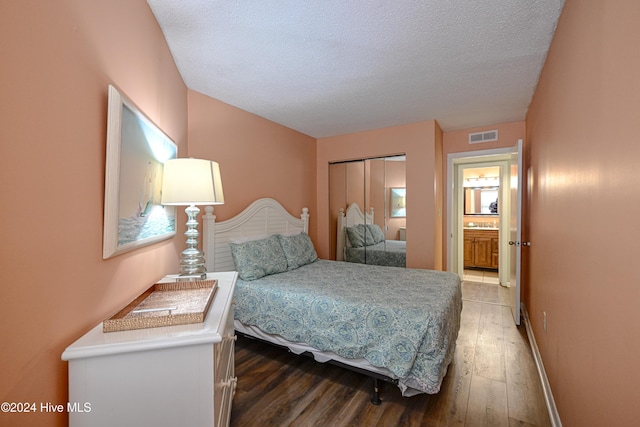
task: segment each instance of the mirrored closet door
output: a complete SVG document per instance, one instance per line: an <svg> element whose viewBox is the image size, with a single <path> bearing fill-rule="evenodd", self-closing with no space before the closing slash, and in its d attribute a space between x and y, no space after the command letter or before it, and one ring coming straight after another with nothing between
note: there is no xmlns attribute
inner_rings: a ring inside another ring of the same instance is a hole
<svg viewBox="0 0 640 427"><path fill-rule="evenodd" d="M353 161L332 163L329 166L329 191L331 258L337 260L379 265L406 266L406 159L404 155L363 159Z"/></svg>

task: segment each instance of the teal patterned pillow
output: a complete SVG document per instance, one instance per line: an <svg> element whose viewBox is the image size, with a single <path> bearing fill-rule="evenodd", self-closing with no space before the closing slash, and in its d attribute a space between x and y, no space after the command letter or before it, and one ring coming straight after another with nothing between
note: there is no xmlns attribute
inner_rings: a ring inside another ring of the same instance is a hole
<svg viewBox="0 0 640 427"><path fill-rule="evenodd" d="M272 274L283 272L287 270L287 259L278 239L274 234L267 238L239 243L230 243L231 251L239 276L243 280L254 280Z"/></svg>
<svg viewBox="0 0 640 427"><path fill-rule="evenodd" d="M376 224L366 224L366 227L372 237L374 245L376 243L384 242L385 238L384 234L381 228ZM367 234L367 239L369 238L369 234Z"/></svg>
<svg viewBox="0 0 640 427"><path fill-rule="evenodd" d="M385 240L384 234L379 226L375 224L359 224L350 227L346 227L346 232L352 247L356 248L358 247L369 246L381 242Z"/></svg>
<svg viewBox="0 0 640 427"><path fill-rule="evenodd" d="M277 235L287 260L288 270L292 270L315 261L318 259L314 246L310 238L306 233L303 232L296 235L292 235L288 236L284 235Z"/></svg>
<svg viewBox="0 0 640 427"><path fill-rule="evenodd" d="M366 229L363 224L359 224L350 227L346 227L346 231L347 235L352 247L361 247L365 246L365 239Z"/></svg>

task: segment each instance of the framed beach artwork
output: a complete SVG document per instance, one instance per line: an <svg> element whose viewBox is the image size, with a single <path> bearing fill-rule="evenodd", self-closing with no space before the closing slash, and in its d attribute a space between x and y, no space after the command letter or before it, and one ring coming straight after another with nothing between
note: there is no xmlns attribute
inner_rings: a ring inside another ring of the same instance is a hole
<svg viewBox="0 0 640 427"><path fill-rule="evenodd" d="M103 260L174 236L176 231L175 207L160 205L164 161L177 157L177 146L167 135L150 120L128 99L113 86L109 86L108 105L108 118L105 186Z"/></svg>
<svg viewBox="0 0 640 427"><path fill-rule="evenodd" d="M394 218L406 217L406 188L390 188L390 216Z"/></svg>

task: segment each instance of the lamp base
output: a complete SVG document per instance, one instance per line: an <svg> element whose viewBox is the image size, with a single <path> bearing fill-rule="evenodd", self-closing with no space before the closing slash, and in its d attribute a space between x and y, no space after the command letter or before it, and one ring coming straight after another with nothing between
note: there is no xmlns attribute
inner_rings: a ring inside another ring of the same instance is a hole
<svg viewBox="0 0 640 427"><path fill-rule="evenodd" d="M204 252L198 249L198 235L199 237L197 215L200 211L196 206L192 205L184 209L188 216L187 227L185 234L187 238L186 242L187 248L182 252L182 256L180 262L180 272L178 277L178 281L190 281L206 279L206 272Z"/></svg>
<svg viewBox="0 0 640 427"><path fill-rule="evenodd" d="M189 282L193 281L206 280L207 275L206 271L205 273L199 274L181 274L176 277L176 282Z"/></svg>

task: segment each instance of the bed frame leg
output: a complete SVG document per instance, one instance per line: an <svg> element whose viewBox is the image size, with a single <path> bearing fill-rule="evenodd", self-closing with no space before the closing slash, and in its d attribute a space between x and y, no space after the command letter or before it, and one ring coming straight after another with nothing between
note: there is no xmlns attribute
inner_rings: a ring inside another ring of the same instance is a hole
<svg viewBox="0 0 640 427"><path fill-rule="evenodd" d="M379 395L380 391L380 387L378 378L374 378L374 389L373 394L371 399L371 403L375 405L379 405L381 404L381 400Z"/></svg>

